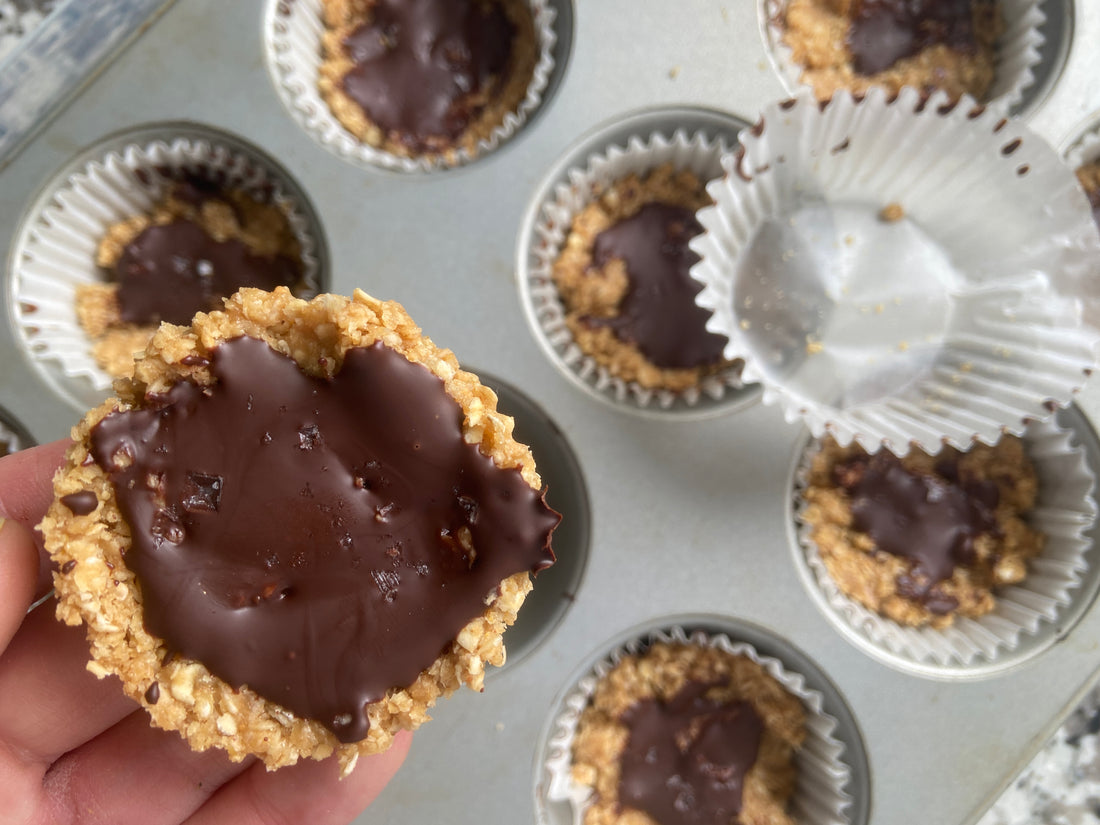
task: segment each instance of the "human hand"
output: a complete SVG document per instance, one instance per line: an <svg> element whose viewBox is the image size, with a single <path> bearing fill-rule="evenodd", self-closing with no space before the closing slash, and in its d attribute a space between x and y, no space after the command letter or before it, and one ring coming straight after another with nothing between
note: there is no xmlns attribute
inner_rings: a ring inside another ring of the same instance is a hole
<svg viewBox="0 0 1100 825"><path fill-rule="evenodd" d="M69 627L54 619L55 600L49 599L28 613L28 606L49 590L48 563L31 530L41 519L53 497L51 481L69 443L61 441L0 458L0 689L0 822L13 825L177 825L261 825L308 822L312 825L348 823L376 797L404 761L412 736L400 733L387 753L360 758L352 774L340 781L337 760L307 761L270 773L257 761L231 762L221 750L196 753L175 733L152 728L147 713L125 695L115 676L99 680L84 668L90 656L82 628Z"/></svg>

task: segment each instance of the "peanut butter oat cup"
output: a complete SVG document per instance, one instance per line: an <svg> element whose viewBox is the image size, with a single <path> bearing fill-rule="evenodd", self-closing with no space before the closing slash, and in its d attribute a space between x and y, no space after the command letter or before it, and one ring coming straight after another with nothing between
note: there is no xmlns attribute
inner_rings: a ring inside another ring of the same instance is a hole
<svg viewBox="0 0 1100 825"><path fill-rule="evenodd" d="M867 654L895 668L929 678L950 680L986 678L1034 657L1056 642L1083 606L1091 602L1097 587L1092 549L1097 513L1095 475L1086 456L1086 442L1094 454L1095 438L1083 417L1071 410L1061 414L1074 428L1052 421L1031 423L1022 438L1025 452L1035 468L1038 492L1035 507L1023 516L1028 526L1044 536L1041 553L1027 562L1027 577L1015 584L994 588L994 610L977 618L958 616L944 630L928 626L905 626L874 611L844 593L831 576L813 536L813 527L803 518L808 504L803 496L809 482L811 461L821 448L821 441L811 440L797 460L794 473L794 492L791 503L796 567L810 595L829 621L846 639Z"/></svg>
<svg viewBox="0 0 1100 825"><path fill-rule="evenodd" d="M1025 127L965 101L953 107L936 95L925 103L914 90L904 90L894 101L874 89L861 102L842 92L823 108L808 94L766 108L759 126L741 135L742 150L725 158L725 176L707 187L717 205L698 214L706 232L691 243L703 260L691 271L705 286L697 302L713 312L709 328L730 338L725 356L745 359L744 380L763 383L765 403L779 404L788 420L803 419L817 438L828 432L845 446L854 439L871 453L884 446L901 456L913 445L934 454L944 442L963 450L974 439L993 444L1004 431L1019 435L1029 419L1044 419L1071 400L1096 365L1100 333L1095 324L1100 298L1095 286L1100 259L1100 241L1073 174L1049 146Z"/></svg>
<svg viewBox="0 0 1100 825"><path fill-rule="evenodd" d="M1026 103L1025 96L1034 87L1036 70L1043 59L1044 38L1041 28L1046 18L1042 8L1042 0L1000 0L999 5L1003 18L1004 28L994 45L992 82L982 100L1002 112ZM787 38L787 12L792 0L757 0L758 20L761 36L771 63L787 91L792 94L803 88L815 88L814 73L807 74L807 67L796 60ZM817 80L821 87L816 93L823 99L830 97L834 86L848 84L848 91L862 94L864 84L871 82L869 78L850 71L846 74L838 70L833 77ZM835 44L837 52L848 51L842 44Z"/></svg>
<svg viewBox="0 0 1100 825"><path fill-rule="evenodd" d="M443 152L415 147L407 154L383 149L381 133L376 145L356 135L335 113L319 89L325 57L323 43L326 31L322 0L269 0L265 14L264 41L266 61L279 97L295 121L316 141L340 158L366 168L379 168L406 173L423 173L465 165L492 152L515 136L541 105L555 67L556 11L550 0L522 0L529 6L533 25L534 53L529 79L521 97L498 118L473 142L465 142Z"/></svg>
<svg viewBox="0 0 1100 825"><path fill-rule="evenodd" d="M858 734L843 702L812 687L804 675L792 670L778 657L761 654L753 644L739 639L732 625L730 631L701 629L687 625L663 623L622 636L570 681L545 734L538 767L540 777L536 792L536 820L541 825L582 825L594 795L594 789L575 780L573 769L573 747L581 717L602 680L626 658L644 654L655 645L686 645L716 649L732 656L744 657L760 667L803 707L805 739L794 754L795 788L785 808L792 819L805 825L838 825L856 820L867 811L866 785L861 783L865 760ZM830 711L842 713L845 724L840 724ZM853 781L853 765L858 775Z"/></svg>
<svg viewBox="0 0 1100 825"><path fill-rule="evenodd" d="M722 360L722 339L704 332L705 316L684 319L701 333L716 342L713 360L696 375L684 377L688 370L663 370L654 381L643 381L642 369L656 376L659 368L648 358L641 366L615 364L620 333L610 334L614 345L598 351L590 342L578 340L578 311L572 312L557 276L557 266L572 252L571 247L585 245L594 264L601 236L586 238L605 224L616 220L608 215L589 215L590 208L614 198L623 204L631 198L648 202L636 215L664 197L640 193L661 177L660 187L678 191L683 179L698 180L699 202L707 202L701 186L721 172L721 157L735 145L736 130L744 125L743 121L703 109L656 109L639 112L600 128L573 146L551 171L531 203L519 236L517 277L522 306L538 345L568 381L595 398L616 408L650 417L697 418L727 413L753 403L758 388L744 386L739 362ZM627 302L634 285L618 301L619 317L628 317ZM666 319L660 327L668 333L678 328ZM711 345L701 340L698 350ZM583 266L580 281L588 277ZM665 382L670 375L677 386ZM592 324L606 324L603 317Z"/></svg>
<svg viewBox="0 0 1100 825"><path fill-rule="evenodd" d="M111 385L112 377L98 365L92 353L93 341L79 323L76 294L81 286L107 283L107 272L96 264L97 249L112 226L149 213L176 179L184 175L214 184L221 190L236 189L261 203L274 205L283 213L300 250L301 274L294 291L305 298L318 292L323 286L324 245L318 221L302 190L276 162L238 137L190 124L166 124L147 127L112 138L85 152L48 184L30 211L15 239L12 284L15 324L20 343L51 384L75 406L81 409L100 402Z"/></svg>
<svg viewBox="0 0 1100 825"><path fill-rule="evenodd" d="M153 725L178 732L195 751L219 747L235 762L256 755L269 770L335 754L345 775L362 755L386 751L398 730L419 728L437 700L465 686L481 691L487 666L504 664L503 630L513 624L537 573L554 563L549 539L561 516L549 508L530 450L512 437L514 421L496 410L496 395L425 336L400 305L357 292L349 298L325 293L305 302L280 286L273 292L242 288L218 311L197 313L189 327L162 324L129 378L115 382L118 395L88 412L77 426L40 529L54 561L58 620L87 627L92 674L119 676L122 690L145 708Z"/></svg>

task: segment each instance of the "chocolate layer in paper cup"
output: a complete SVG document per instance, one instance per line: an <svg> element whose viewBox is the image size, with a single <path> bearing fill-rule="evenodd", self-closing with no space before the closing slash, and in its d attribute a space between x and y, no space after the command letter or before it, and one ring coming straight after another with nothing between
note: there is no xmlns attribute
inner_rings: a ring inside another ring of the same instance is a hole
<svg viewBox="0 0 1100 825"><path fill-rule="evenodd" d="M76 309L76 292L79 285L105 282L106 272L96 265L96 249L111 225L150 212L172 182L172 174L186 173L216 181L221 187L239 189L259 201L276 205L283 211L301 250L302 280L299 297L309 297L322 289L323 244L319 225L302 192L278 164L240 139L195 125L167 125L146 127L131 135L113 138L86 153L47 187L20 229L15 243L12 285L16 330L31 358L57 369L77 407L100 403L113 380L92 358L92 341L79 324Z"/></svg>
<svg viewBox="0 0 1100 825"><path fill-rule="evenodd" d="M843 446L855 439L871 453L884 445L901 456L914 444L932 455L945 443L963 449L975 438L993 444L1004 431L1020 434L1027 420L1048 418L1055 407L1067 405L1096 365L1100 333L1092 321L1100 310L1100 242L1074 176L1054 150L1021 123L1009 121L966 99L953 107L939 94L926 102L908 88L894 100L875 89L859 102L843 92L823 107L808 93L767 107L758 126L741 136L741 151L724 159L726 175L707 186L717 205L698 213L706 232L691 242L702 259L691 271L705 286L697 302L713 312L708 328L729 338L726 357L745 359L744 379L764 384L764 403L779 403L788 420L803 419L817 438L829 431Z"/></svg>
<svg viewBox="0 0 1100 825"><path fill-rule="evenodd" d="M1075 600L1092 598L1080 588L1092 542L1088 534L1097 519L1096 478L1086 461L1084 449L1072 431L1052 421L1032 423L1023 436L1025 451L1036 468L1038 493L1035 509L1023 516L1029 526L1046 536L1042 554L1028 562L1028 576L1020 583L995 589L996 609L977 619L960 616L946 629L904 626L874 612L843 593L829 573L811 536L812 528L801 519L811 460L820 448L820 441L810 441L795 467L792 508L797 537L794 548L796 565L805 585L825 616L859 649L897 669L932 678L949 679L983 678L1025 661L1053 644L1065 622L1065 614Z"/></svg>
<svg viewBox="0 0 1100 825"><path fill-rule="evenodd" d="M279 97L296 122L315 140L340 158L366 168L381 168L404 173L421 173L465 165L493 151L513 137L539 108L555 67L554 47L557 40L555 28L556 11L550 0L528 0L532 13L538 54L525 97L492 131L489 138L479 141L475 152L459 149L450 157L435 155L404 157L373 147L352 134L336 117L320 93L318 83L323 56L322 40L325 30L321 0L268 0L264 26L264 45L267 64Z"/></svg>
<svg viewBox="0 0 1100 825"><path fill-rule="evenodd" d="M761 654L750 644L722 634L673 625L655 629L633 638L607 652L567 692L552 723L541 766L545 779L541 792L547 804L569 804L572 825L581 825L592 794L592 790L574 781L572 774L572 745L580 718L598 684L624 657L641 653L655 643L686 644L717 648L729 654L743 656L764 668L788 692L800 700L806 713L806 738L801 748L795 752L796 787L787 807L792 818L801 825L837 825L850 821L852 771L846 760L846 744L837 737L837 719L825 712L823 694L807 685L803 676L788 669L779 659ZM537 807L539 825L564 825L564 821L549 816L546 804Z"/></svg>
<svg viewBox="0 0 1100 825"><path fill-rule="evenodd" d="M699 383L680 391L648 387L619 377L580 347L566 323L566 309L553 277L553 268L562 251L576 216L612 184L634 174L641 177L666 164L678 171L690 171L703 183L721 172L721 159L732 147L732 133L727 140L711 115L701 110L654 110L626 117L624 122L600 129L567 154L565 167L554 170L533 202L520 237L518 256L518 282L522 306L538 343L557 368L577 386L594 397L617 408L650 416L688 418L714 415L740 408L756 400L758 388L743 385L738 363L703 377ZM677 124L690 118L712 121L707 129L678 128ZM723 124L726 130L737 126ZM617 130L608 136L607 128Z"/></svg>
<svg viewBox="0 0 1100 825"><path fill-rule="evenodd" d="M1041 50L1045 42L1041 29L1046 18L1042 8L1042 0L999 0L1005 26L995 45L993 80L985 100L1002 113L1022 102L1026 91L1035 83L1035 70L1042 60ZM789 0L757 0L758 21L761 35L773 67L790 94L796 94L800 88L812 88L803 79L804 66L794 60L791 47L785 41L785 18ZM854 94L858 89L849 89Z"/></svg>

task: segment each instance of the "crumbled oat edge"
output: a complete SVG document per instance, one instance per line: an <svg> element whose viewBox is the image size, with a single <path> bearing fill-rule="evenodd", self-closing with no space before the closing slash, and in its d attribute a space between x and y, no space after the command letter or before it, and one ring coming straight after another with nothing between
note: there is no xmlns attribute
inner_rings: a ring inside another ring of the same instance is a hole
<svg viewBox="0 0 1100 825"><path fill-rule="evenodd" d="M486 663L500 665L504 659L502 633L513 621L532 583L526 571L509 577L487 599L485 612L468 622L445 652L407 688L392 691L369 708L370 731L359 743L342 744L320 723L300 718L246 688L234 689L196 662L168 655L165 643L144 631L140 591L123 558L131 540L106 473L87 458L89 432L107 413L138 406L147 392L162 392L182 377L208 384L212 378L202 360L218 343L244 334L261 339L293 358L307 373L333 374L349 349L380 341L440 376L448 393L463 407L465 437L503 468L517 467L533 490L542 487L529 450L511 439L512 419L496 411L496 396L471 374L460 370L452 353L425 339L399 303L379 301L358 290L351 299L326 294L309 301L294 298L285 287L271 293L247 288L226 301L226 311L197 315L190 329L163 324L137 363L134 378L115 382L119 396L90 411L72 433L74 442L54 480L55 499L40 526L46 547L60 572L54 574L58 619L72 625L85 624L92 653L88 669L97 676L118 675L127 694L146 708L155 726L180 732L195 751L219 746L236 762L254 753L271 769L296 763L300 757L322 759L336 753L344 776L354 768L359 755L386 751L398 729L414 729L427 720L429 707L464 684L480 691ZM94 491L100 506L88 516L75 516L59 499L80 490ZM151 702L153 684L160 696Z"/></svg>

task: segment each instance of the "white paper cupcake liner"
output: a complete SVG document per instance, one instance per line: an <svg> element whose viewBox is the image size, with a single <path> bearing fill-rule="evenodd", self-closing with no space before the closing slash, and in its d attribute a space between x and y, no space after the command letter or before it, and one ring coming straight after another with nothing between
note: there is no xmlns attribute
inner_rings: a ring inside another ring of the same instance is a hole
<svg viewBox="0 0 1100 825"><path fill-rule="evenodd" d="M76 311L77 286L105 281L105 274L95 263L96 248L112 224L151 211L171 180L158 170L215 175L226 187L241 189L259 200L282 208L300 245L305 298L321 289L318 230L301 203L292 195L293 187L283 172L257 152L248 152L215 136L174 136L168 127L163 138L117 144L49 186L36 209L30 213L16 240L12 284L16 326L21 342L34 359L56 363L64 376L77 384L82 401L111 387L112 378L96 364L91 354L92 342L78 323Z"/></svg>
<svg viewBox="0 0 1100 825"><path fill-rule="evenodd" d="M1025 448L1036 469L1039 482L1036 507L1025 517L1029 525L1047 537L1041 555L1028 563L1028 576L1022 583L995 590L996 608L978 619L959 617L946 630L904 626L881 616L842 593L830 575L811 537L812 528L801 519L805 504L801 494L808 482L811 461L821 442L810 443L796 471L793 505L797 528L796 564L818 605L848 639L869 654L901 670L935 678L975 678L999 672L998 662L1006 659L1006 666L1018 664L1024 657L1013 655L1023 641L1043 634L1046 643L1032 644L1027 657L1037 654L1054 641L1067 607L1078 597L1091 541L1087 534L1096 521L1095 478L1071 432L1052 422L1034 422L1024 435Z"/></svg>
<svg viewBox="0 0 1100 825"><path fill-rule="evenodd" d="M340 123L318 91L319 70L323 60L322 37L325 31L321 0L268 0L264 29L265 57L279 97L296 122L316 141L342 159L369 168L382 168L405 173L421 173L464 165L491 152L514 136L540 106L555 64L554 49L557 37L554 27L556 11L548 0L529 0L534 22L536 41L539 53L525 97L474 151L459 150L452 161L441 157L404 157L380 150L362 142Z"/></svg>
<svg viewBox="0 0 1100 825"><path fill-rule="evenodd" d="M1071 140L1065 149L1064 153L1067 164L1074 170L1087 163L1100 160L1100 115L1098 115L1086 130Z"/></svg>
<svg viewBox="0 0 1100 825"><path fill-rule="evenodd" d="M706 285L696 301L713 312L708 328L729 338L727 358L745 358L744 379L764 384L764 403L780 403L788 420L803 419L818 438L827 431L845 446L854 439L871 453L883 446L903 455L913 443L933 455L945 442L964 450L974 437L991 444L1005 431L1021 434L1025 420L1048 418L1054 406L1067 405L1095 366L1100 345L1100 241L1074 176L1053 150L1019 122L1010 122L967 99L951 108L939 92L924 105L916 91L907 88L892 102L877 88L859 102L843 92L822 108L809 94L765 108L761 127L741 135L742 151L723 160L727 175L707 186L717 205L698 213L706 232L690 243L702 258L691 273ZM899 204L905 216L894 223L880 218L881 209Z"/></svg>
<svg viewBox="0 0 1100 825"><path fill-rule="evenodd" d="M548 802L567 803L571 806L573 825L581 825L593 791L573 781L571 773L572 743L581 714L589 703L599 681L626 656L639 654L655 643L676 643L715 647L730 654L744 656L761 666L790 693L800 699L806 712L806 740L795 756L798 784L787 807L794 820L803 825L838 825L849 822L846 812L852 802L848 787L852 772L844 760L845 746L836 736L837 720L825 712L823 695L807 685L803 676L790 671L777 659L759 654L752 645L734 640L724 634L711 634L698 630L690 632L679 626L672 626L637 637L610 651L583 676L565 698L548 740L543 768L546 776L545 797ZM538 825L551 825L543 815Z"/></svg>
<svg viewBox="0 0 1100 825"><path fill-rule="evenodd" d="M1040 50L1044 42L1041 28L1046 19L1041 7L1043 0L1000 0L1005 22L1005 31L996 43L994 80L987 96L988 103L998 111L1003 112L1020 103L1024 93L1035 81L1034 70L1042 60ZM791 49L783 39L785 13L789 0L757 0L758 19L761 35L772 64L788 92L793 95L801 88L807 88L802 79L803 66L794 61Z"/></svg>
<svg viewBox="0 0 1100 825"><path fill-rule="evenodd" d="M703 378L698 385L679 392L644 387L616 376L580 348L566 324L566 312L551 273L577 214L611 184L632 174L642 176L667 162L678 170L689 170L704 182L721 173L721 159L730 149L725 139L679 129L633 136L621 144L604 147L588 157L586 164L568 170L568 182L560 182L539 207L532 234L529 265L520 275L521 300L539 342L560 370L586 391L623 409L672 415L713 414L718 411L711 402L730 400L731 391L744 389L739 364Z"/></svg>

